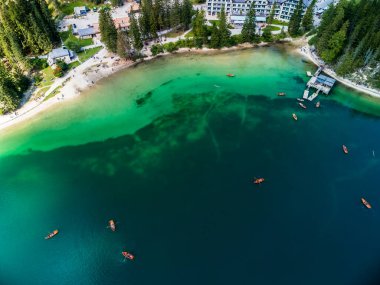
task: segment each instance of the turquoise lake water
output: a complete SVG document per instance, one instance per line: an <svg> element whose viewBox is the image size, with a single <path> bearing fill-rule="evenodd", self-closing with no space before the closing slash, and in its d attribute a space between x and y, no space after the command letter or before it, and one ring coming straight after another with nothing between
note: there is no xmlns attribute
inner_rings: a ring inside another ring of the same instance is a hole
<svg viewBox="0 0 380 285"><path fill-rule="evenodd" d="M191 54L167 57L143 64L103 80L93 89L76 99L57 104L27 122L3 131L0 135L0 278L0 284L258 284L299 284L370 285L380 284L380 188L380 101L352 91L338 84L329 97L320 96L321 109L307 102L308 110L299 108L295 99L302 95L307 80L306 70L315 71L315 67L282 47L273 47L206 55ZM124 262L121 253L124 249L133 253L137 259ZM117 220L117 232L112 232L106 228L108 219ZM44 235L58 228L61 232L51 240L44 240ZM265 177L265 182L259 186L251 184L254 177ZM374 206L370 211L359 201L363 196ZM349 155L343 155L342 143L349 147ZM286 97L278 97L276 92L286 92ZM225 73L234 73L237 77L227 78ZM292 113L297 113L298 122L292 120Z"/></svg>

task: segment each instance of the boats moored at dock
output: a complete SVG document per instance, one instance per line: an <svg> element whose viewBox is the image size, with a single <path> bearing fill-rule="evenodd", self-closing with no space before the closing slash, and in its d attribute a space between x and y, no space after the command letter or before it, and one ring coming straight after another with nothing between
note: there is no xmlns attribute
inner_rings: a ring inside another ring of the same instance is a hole
<svg viewBox="0 0 380 285"><path fill-rule="evenodd" d="M303 103L298 103L299 106L304 109L308 109L307 108Z"/></svg>

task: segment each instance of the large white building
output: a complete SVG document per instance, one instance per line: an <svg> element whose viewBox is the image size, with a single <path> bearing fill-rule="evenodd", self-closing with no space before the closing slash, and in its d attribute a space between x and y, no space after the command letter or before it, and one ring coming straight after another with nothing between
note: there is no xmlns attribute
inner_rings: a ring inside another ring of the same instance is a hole
<svg viewBox="0 0 380 285"><path fill-rule="evenodd" d="M247 13L253 1L255 7L256 17L261 21L270 15L271 9L276 2L275 14L273 18L284 21L289 21L299 1L300 0L207 0L207 16L216 16L222 9L223 6L228 17L229 16L232 23L237 16L245 16ZM304 12L313 0L303 0L303 6Z"/></svg>

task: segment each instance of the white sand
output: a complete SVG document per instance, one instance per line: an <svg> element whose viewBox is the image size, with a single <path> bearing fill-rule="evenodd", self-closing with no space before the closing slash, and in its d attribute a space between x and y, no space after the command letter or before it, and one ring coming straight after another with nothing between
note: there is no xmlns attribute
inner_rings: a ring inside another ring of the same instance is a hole
<svg viewBox="0 0 380 285"><path fill-rule="evenodd" d="M74 69L69 72L64 76L55 80L43 97L36 99L31 99L14 113L0 116L0 130L11 126L29 118L46 109L53 105L61 102L64 100L68 100L77 96L84 90L87 89L93 85L99 80L108 76L122 69L135 64L131 61L120 60L118 57L108 53L105 49L101 49L94 57L89 59ZM61 86L61 90L54 96L44 101L45 98L55 89Z"/></svg>

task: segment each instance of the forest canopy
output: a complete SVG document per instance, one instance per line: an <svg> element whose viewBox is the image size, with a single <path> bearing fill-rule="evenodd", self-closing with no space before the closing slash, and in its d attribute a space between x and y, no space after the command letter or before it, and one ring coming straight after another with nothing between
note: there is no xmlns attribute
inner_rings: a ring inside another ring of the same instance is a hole
<svg viewBox="0 0 380 285"><path fill-rule="evenodd" d="M314 38L312 38L310 43L314 44L319 55L325 62L333 66L339 75L346 75L354 72L362 68L366 68L372 70L370 76L375 86L380 87L380 24L380 0L365 0L357 1L341 0L336 6L331 5L323 15L321 23Z"/></svg>

